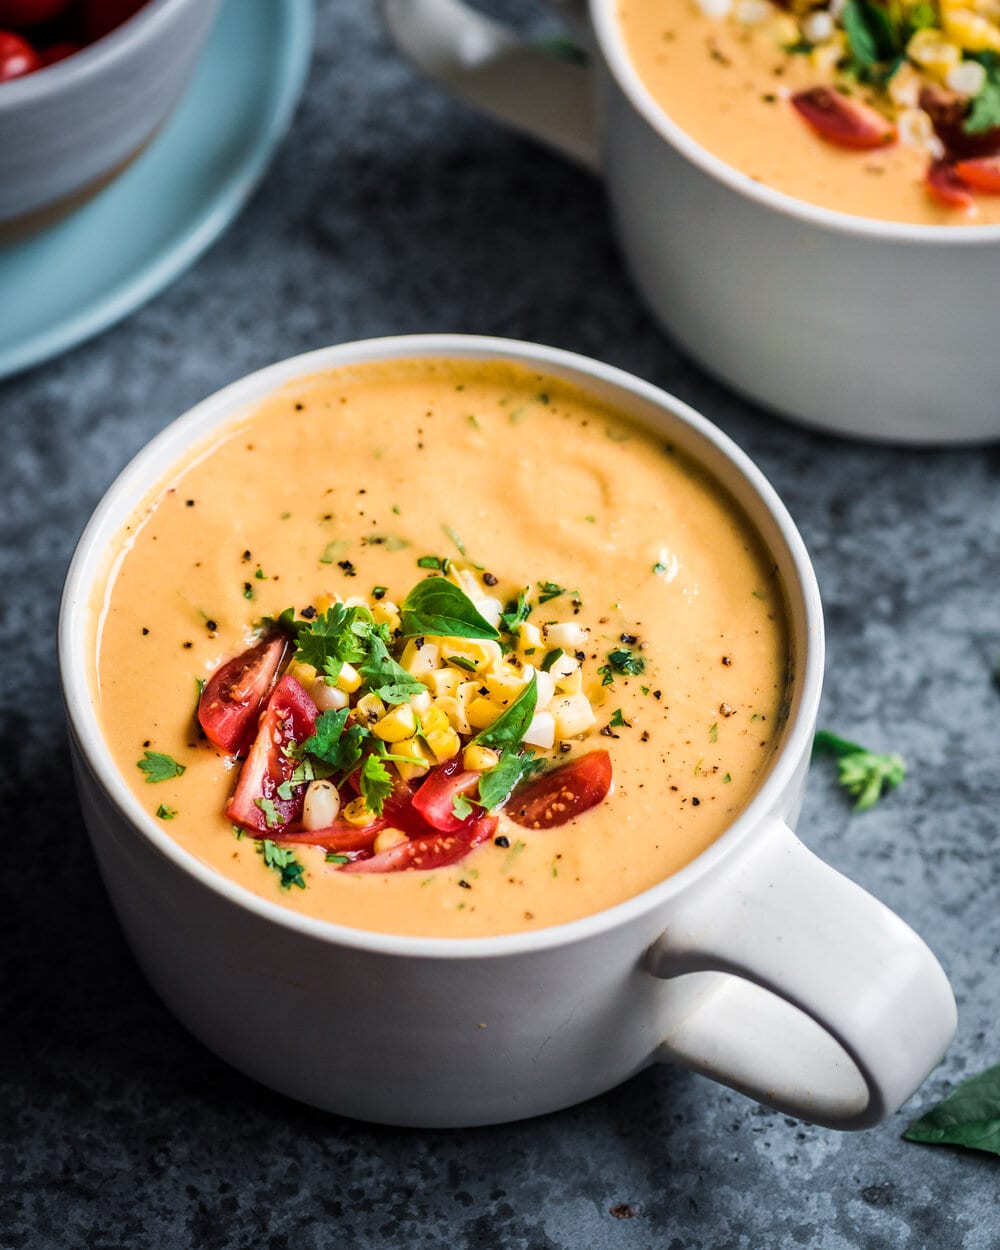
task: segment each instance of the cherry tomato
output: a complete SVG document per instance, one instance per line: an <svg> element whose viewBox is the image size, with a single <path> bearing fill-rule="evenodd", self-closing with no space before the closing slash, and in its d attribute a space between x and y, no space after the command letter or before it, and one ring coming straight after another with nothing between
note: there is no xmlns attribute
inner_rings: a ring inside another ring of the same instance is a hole
<svg viewBox="0 0 1000 1250"><path fill-rule="evenodd" d="M994 127L978 133L966 133L964 125L969 106L967 98L934 85L927 85L920 90L919 107L930 115L936 133L952 157L972 158L990 155L1000 152L1000 127Z"/></svg>
<svg viewBox="0 0 1000 1250"><path fill-rule="evenodd" d="M288 830L271 835L276 841L293 842L298 844L319 846L329 852L341 853L362 852L370 851L377 834L390 823L385 817L381 817L362 827L355 827L345 820L339 819L329 826L315 830Z"/></svg>
<svg viewBox="0 0 1000 1250"><path fill-rule="evenodd" d="M791 103L805 120L822 138L838 146L854 149L870 149L883 147L894 142L897 136L895 126L876 110L829 87L820 86L796 93L791 98Z"/></svg>
<svg viewBox="0 0 1000 1250"><path fill-rule="evenodd" d="M957 173L954 163L947 159L932 161L925 174L925 186L931 195L945 205L952 208L969 208L974 201L969 186Z"/></svg>
<svg viewBox="0 0 1000 1250"><path fill-rule="evenodd" d="M612 768L609 753L604 750L597 750L584 755L540 776L513 794L504 811L512 821L526 828L542 829L559 826L602 801L612 788Z"/></svg>
<svg viewBox="0 0 1000 1250"><path fill-rule="evenodd" d="M462 757L457 755L430 772L414 794L412 800L412 806L434 829L444 832L454 832L462 828L469 817L461 818L454 814L453 806L455 797L472 793L477 789L481 773L474 771L462 770Z"/></svg>
<svg viewBox="0 0 1000 1250"><path fill-rule="evenodd" d="M65 40L40 49L39 55L43 65L48 66L64 60L81 50L83 45L75 41Z"/></svg>
<svg viewBox="0 0 1000 1250"><path fill-rule="evenodd" d="M953 167L957 176L976 191L992 194L1000 194L1000 156L989 156L956 161Z"/></svg>
<svg viewBox="0 0 1000 1250"><path fill-rule="evenodd" d="M88 41L94 41L103 37L122 24L144 5L145 0L84 0L83 13L84 30Z"/></svg>
<svg viewBox="0 0 1000 1250"><path fill-rule="evenodd" d="M42 68L42 62L34 48L25 40L12 32L0 30L0 82L12 80Z"/></svg>
<svg viewBox="0 0 1000 1250"><path fill-rule="evenodd" d="M348 873L379 873L412 870L427 870L449 865L462 859L476 846L492 837L497 825L497 817L480 816L467 819L460 830L451 833L435 832L396 845L367 859L359 859L344 865L341 871Z"/></svg>
<svg viewBox="0 0 1000 1250"><path fill-rule="evenodd" d="M0 26L26 27L48 21L60 15L69 8L73 0L0 0Z"/></svg>
<svg viewBox="0 0 1000 1250"><path fill-rule="evenodd" d="M313 733L318 709L303 687L293 678L286 675L279 681L267 702L256 738L241 771L233 794L226 808L226 817L259 837L269 837L275 831L280 831L301 817L306 783L289 787L289 797L284 797L277 791L291 777L297 762L285 752L291 744L300 744Z"/></svg>
<svg viewBox="0 0 1000 1250"><path fill-rule="evenodd" d="M220 666L208 681L199 700L198 719L208 739L220 749L233 754L244 754L256 730L259 710L270 691L287 646L287 638L282 634L274 634Z"/></svg>

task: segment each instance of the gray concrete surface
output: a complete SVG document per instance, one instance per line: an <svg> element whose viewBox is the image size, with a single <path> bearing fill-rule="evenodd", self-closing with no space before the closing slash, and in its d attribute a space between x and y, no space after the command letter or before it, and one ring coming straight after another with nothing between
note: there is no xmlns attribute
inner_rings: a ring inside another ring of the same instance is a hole
<svg viewBox="0 0 1000 1250"><path fill-rule="evenodd" d="M320 3L315 64L293 130L245 214L193 270L128 321L62 358L0 385L0 641L3 647L0 795L4 846L0 916L0 1248L22 1248L213 1247L495 1250L882 1250L989 1250L1000 1245L1000 1159L902 1142L904 1124L958 1079L1000 1059L1000 858L997 847L999 694L990 675L999 648L1000 457L996 449L919 451L860 446L807 432L747 405L701 374L659 333L624 279L599 183L452 103L397 62L366 5ZM822 724L909 759L911 778L869 815L853 816L828 767L814 768L800 831L808 844L894 907L927 938L950 972L961 1009L958 1037L941 1067L899 1116L870 1132L847 1136L797 1123L683 1071L653 1069L591 1103L529 1123L463 1132L392 1131L311 1112L248 1082L201 1048L166 1013L139 975L112 918L85 839L71 782L55 664L54 629L61 582L76 538L105 487L140 444L196 400L254 367L324 343L386 333L442 328L529 338L595 355L655 381L701 409L751 452L784 497L814 556L828 614L829 656Z"/></svg>

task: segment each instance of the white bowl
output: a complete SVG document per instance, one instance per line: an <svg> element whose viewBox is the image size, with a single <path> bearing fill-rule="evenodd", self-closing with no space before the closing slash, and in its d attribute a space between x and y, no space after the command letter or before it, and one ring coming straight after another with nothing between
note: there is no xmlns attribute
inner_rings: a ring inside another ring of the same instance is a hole
<svg viewBox="0 0 1000 1250"><path fill-rule="evenodd" d="M99 189L143 149L177 103L189 79L215 17L220 0L151 0L114 31L64 60L29 75L0 84L0 224L8 233L43 225Z"/></svg>

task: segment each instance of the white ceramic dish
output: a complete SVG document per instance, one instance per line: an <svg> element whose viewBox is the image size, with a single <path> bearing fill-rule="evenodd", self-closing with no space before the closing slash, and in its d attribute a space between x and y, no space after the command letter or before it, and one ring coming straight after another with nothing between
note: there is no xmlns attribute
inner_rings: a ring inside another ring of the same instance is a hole
<svg viewBox="0 0 1000 1250"><path fill-rule="evenodd" d="M302 1101L364 1119L422 1126L487 1124L546 1112L597 1094L655 1061L681 1062L802 1118L846 1129L871 1125L899 1107L938 1061L955 1028L955 1005L946 978L928 948L896 915L808 852L792 833L810 753L823 667L822 613L812 567L790 517L761 473L725 435L680 402L631 376L591 360L536 345L452 335L428 335L342 345L276 364L211 396L153 440L111 487L82 536L67 577L59 628L60 665L82 808L105 883L136 958L167 1005L205 1044L248 1074ZM570 924L511 936L458 940L379 935L313 920L251 895L185 853L141 806L119 775L101 735L91 692L93 661L88 642L93 593L126 519L167 470L208 434L295 376L359 361L415 356L507 358L576 382L662 434L702 463L736 498L772 552L787 592L794 657L790 715L774 762L755 797L720 840L676 876L616 907Z"/></svg>
<svg viewBox="0 0 1000 1250"><path fill-rule="evenodd" d="M693 141L660 109L632 66L615 14L617 0L562 4L578 21L578 37L594 52L592 70L560 60L454 0L380 0L386 24L400 49L418 68L464 99L601 173L606 181L619 238L634 281L657 318L706 369L754 400L807 424L858 437L917 443L981 442L1000 437L1000 354L994 349L993 310L1000 279L1000 227L898 225L829 211L769 189L720 161Z"/></svg>
<svg viewBox="0 0 1000 1250"><path fill-rule="evenodd" d="M143 148L180 98L214 20L220 0L151 0L113 32L63 61L32 74L4 83L0 89L0 225L15 223L26 230L49 219L45 214L69 206L95 189Z"/></svg>

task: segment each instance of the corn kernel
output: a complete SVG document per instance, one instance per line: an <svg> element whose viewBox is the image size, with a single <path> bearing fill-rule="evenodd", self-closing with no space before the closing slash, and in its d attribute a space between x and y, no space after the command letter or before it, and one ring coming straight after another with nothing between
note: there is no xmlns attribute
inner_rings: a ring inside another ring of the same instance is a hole
<svg viewBox="0 0 1000 1250"><path fill-rule="evenodd" d="M523 740L526 744L549 750L554 744L556 727L556 722L552 713L544 711L535 714L524 735Z"/></svg>
<svg viewBox="0 0 1000 1250"><path fill-rule="evenodd" d="M498 643L491 640L481 640L450 637L441 639L440 653L442 661L447 662L456 657L470 662L475 665L477 672L489 670L502 661L502 652Z"/></svg>
<svg viewBox="0 0 1000 1250"><path fill-rule="evenodd" d="M392 633L400 628L401 622L396 605L386 600L374 604L371 609L373 619L378 624L386 624Z"/></svg>
<svg viewBox="0 0 1000 1250"><path fill-rule="evenodd" d="M449 728L450 722L446 711L435 704L428 709L421 717L421 728L425 736L430 732Z"/></svg>
<svg viewBox="0 0 1000 1250"><path fill-rule="evenodd" d="M824 75L832 75L846 54L847 48L846 38L843 32L838 29L830 39L812 49L809 55L810 65Z"/></svg>
<svg viewBox="0 0 1000 1250"><path fill-rule="evenodd" d="M416 716L412 707L408 703L395 706L374 724L372 732L383 741L394 743L401 742L412 737L417 727Z"/></svg>
<svg viewBox="0 0 1000 1250"><path fill-rule="evenodd" d="M585 695L579 693L558 698L552 705L552 713L554 717L556 734L561 738L575 737L592 729L596 723L596 718L593 710Z"/></svg>
<svg viewBox="0 0 1000 1250"><path fill-rule="evenodd" d="M536 686L536 700L535 711L540 712L547 708L554 694L555 686L554 679L549 671L535 670L526 667L525 672L527 676L534 675Z"/></svg>
<svg viewBox="0 0 1000 1250"><path fill-rule="evenodd" d="M336 680L338 687L348 693L354 693L359 689L362 683L362 679L360 675L354 667L348 663L344 663Z"/></svg>
<svg viewBox="0 0 1000 1250"><path fill-rule="evenodd" d="M556 687L560 688L563 680L579 670L580 662L572 655L565 652L550 665L548 671Z"/></svg>
<svg viewBox="0 0 1000 1250"><path fill-rule="evenodd" d="M346 805L342 811L342 818L353 826L362 827L371 823L374 818L362 796L358 796Z"/></svg>
<svg viewBox="0 0 1000 1250"><path fill-rule="evenodd" d="M539 650L544 646L544 642L541 629L531 622L524 622L518 631L517 640L518 649L522 652Z"/></svg>
<svg viewBox="0 0 1000 1250"><path fill-rule="evenodd" d="M286 673L308 689L311 683L315 682L318 676L317 670L313 666L293 659L287 668Z"/></svg>
<svg viewBox="0 0 1000 1250"><path fill-rule="evenodd" d="M313 605L319 614L324 614L336 603L340 602L339 596L335 594L323 593L318 597Z"/></svg>
<svg viewBox="0 0 1000 1250"><path fill-rule="evenodd" d="M557 692L563 695L578 694L583 690L582 673L579 667L571 673L558 679L555 683L555 687Z"/></svg>
<svg viewBox="0 0 1000 1250"><path fill-rule="evenodd" d="M433 696L438 697L453 693L462 680L460 673L455 668L441 668L425 674L421 679Z"/></svg>
<svg viewBox="0 0 1000 1250"><path fill-rule="evenodd" d="M574 622L548 624L544 627L543 632L547 645L551 648L560 648L567 652L571 653L586 645L589 635L586 629Z"/></svg>
<svg viewBox="0 0 1000 1250"><path fill-rule="evenodd" d="M469 734L472 728L466 712L466 704L460 701L454 696L446 695L440 697L434 705L445 713L452 728L462 734Z"/></svg>
<svg viewBox="0 0 1000 1250"><path fill-rule="evenodd" d="M888 82L887 90L890 98L898 109L914 109L918 106L920 91L923 84L923 79L917 70L911 65L903 62Z"/></svg>
<svg viewBox="0 0 1000 1250"><path fill-rule="evenodd" d="M413 737L402 742L394 744L392 755L405 757L405 761L397 759L394 763L397 771L404 781L410 781L418 778L427 772L430 766L436 762L434 757L427 746L417 737Z"/></svg>
<svg viewBox="0 0 1000 1250"><path fill-rule="evenodd" d="M475 606L486 621L495 628L499 628L503 607L502 601L492 597L485 597L475 600Z"/></svg>
<svg viewBox="0 0 1000 1250"><path fill-rule="evenodd" d="M432 697L429 691L425 689L410 697L409 704L413 709L418 716L424 716L432 707Z"/></svg>
<svg viewBox="0 0 1000 1250"><path fill-rule="evenodd" d="M380 853L409 840L407 836L402 830L390 826L380 831L374 840L373 847L375 854Z"/></svg>
<svg viewBox="0 0 1000 1250"><path fill-rule="evenodd" d="M439 664L439 649L437 644L424 638L420 646L416 645L420 640L414 638L408 641L403 651L400 661L401 666L413 676L419 678L437 668Z"/></svg>
<svg viewBox="0 0 1000 1250"><path fill-rule="evenodd" d="M310 831L325 828L335 822L340 810L340 796L336 786L330 780L314 780L309 785L305 794L302 818L303 827Z"/></svg>
<svg viewBox="0 0 1000 1250"><path fill-rule="evenodd" d="M461 747L461 743L458 733L450 727L425 732L424 737L427 744L438 763L443 763L459 753Z"/></svg>
<svg viewBox="0 0 1000 1250"><path fill-rule="evenodd" d="M484 729L490 726L499 716L503 710L501 706L492 700L482 696L478 696L470 702L467 711L468 720L475 729Z"/></svg>
<svg viewBox="0 0 1000 1250"><path fill-rule="evenodd" d="M348 695L340 689L321 680L309 684L307 688L315 704L320 711L337 711L347 707L349 702Z"/></svg>
<svg viewBox="0 0 1000 1250"><path fill-rule="evenodd" d="M508 665L502 663L498 668L484 677L483 683L495 698L500 702L510 702L518 697L530 679L530 673L523 675Z"/></svg>
<svg viewBox="0 0 1000 1250"><path fill-rule="evenodd" d="M355 712L362 725L369 726L380 720L386 713L386 706L378 695L370 692L358 699L355 708Z"/></svg>
<svg viewBox="0 0 1000 1250"><path fill-rule="evenodd" d="M834 21L830 14L824 8L812 12L804 18L801 29L803 38L813 45L825 43L832 37L836 29ZM795 43L797 40L786 40L785 43Z"/></svg>
<svg viewBox="0 0 1000 1250"><path fill-rule="evenodd" d="M789 13L779 13L772 15L765 25L765 31L775 44L781 47L786 47L797 44L800 39L799 23ZM820 40L814 40L811 42L820 42Z"/></svg>
<svg viewBox="0 0 1000 1250"><path fill-rule="evenodd" d="M936 75L943 77L961 58L961 52L956 43L944 38L939 30L927 28L915 32L909 41L906 51L908 58L918 65ZM943 16L943 22L947 22L947 17ZM959 13L968 13L966 9ZM974 18L975 14L968 14Z"/></svg>
<svg viewBox="0 0 1000 1250"><path fill-rule="evenodd" d="M471 742L463 751L463 769L473 771L483 771L495 767L499 761L499 754L494 750Z"/></svg>
<svg viewBox="0 0 1000 1250"><path fill-rule="evenodd" d="M977 96L984 86L987 78L987 71L981 63L973 60L964 60L949 70L945 77L945 84L950 90L970 98Z"/></svg>
<svg viewBox="0 0 1000 1250"><path fill-rule="evenodd" d="M1000 28L969 9L955 9L942 12L942 25L947 35L962 48L969 51L983 51L987 50L1000 51Z"/></svg>

